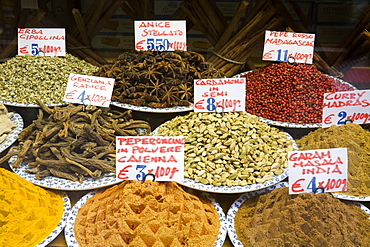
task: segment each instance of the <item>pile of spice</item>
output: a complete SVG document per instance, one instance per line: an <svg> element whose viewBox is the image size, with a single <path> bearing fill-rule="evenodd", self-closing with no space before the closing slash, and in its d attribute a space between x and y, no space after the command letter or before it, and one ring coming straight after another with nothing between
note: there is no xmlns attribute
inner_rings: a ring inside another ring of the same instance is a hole
<svg viewBox="0 0 370 247"><path fill-rule="evenodd" d="M100 192L88 199L78 212L74 224L74 234L79 246L152 246L214 246L220 230L220 221L215 206L209 201L186 192L174 182L155 182L147 181L127 181Z"/></svg>
<svg viewBox="0 0 370 247"><path fill-rule="evenodd" d="M370 240L370 224L369 215L362 211L359 206L345 203L335 198L329 193L312 194L308 193L293 195L288 195L288 187L276 189L262 195L258 195L248 199L241 205L236 214L234 220L234 225L238 239L245 247L250 246L256 247L275 246L326 246L330 247L341 246L369 246Z"/></svg>
<svg viewBox="0 0 370 247"><path fill-rule="evenodd" d="M52 108L45 105L40 101L37 100L40 106L38 118L20 132L18 136L19 145L6 155L0 159L0 163L7 161L11 156L16 156L16 160L12 165L12 169L17 169L23 161L27 166L26 172L35 174L35 179L42 179L48 176L52 176L82 182L87 176L96 179L111 173L115 173L115 151L116 136L129 136L148 135L151 130L149 123L143 120L133 120L131 110L127 110L122 112L108 108L70 104Z"/></svg>
<svg viewBox="0 0 370 247"><path fill-rule="evenodd" d="M287 63L271 63L266 66L241 76L246 78L246 111L257 116L276 121L302 124L303 123L321 123L322 119L322 110L324 93L343 91L353 91L354 89L350 86L324 74L316 69L314 66L300 63L291 64Z"/></svg>
<svg viewBox="0 0 370 247"><path fill-rule="evenodd" d="M0 144L5 141L8 135L12 130L12 129L16 128L16 124L11 121L11 119L13 115L13 113L9 113L8 110L4 104L0 102Z"/></svg>
<svg viewBox="0 0 370 247"><path fill-rule="evenodd" d="M97 76L115 78L115 85L113 90L112 101L140 106L147 106L155 108L162 108L178 106L189 106L193 103L194 91L193 87L194 79L221 78L225 77L223 73L215 68L211 63L205 61L204 55L191 51L185 51L177 50L173 52L143 51L131 50L122 54L111 64L102 66L95 75Z"/></svg>
<svg viewBox="0 0 370 247"><path fill-rule="evenodd" d="M0 246L35 246L48 236L57 226L62 217L64 209L64 203L61 195L51 191L47 190L35 185L30 182L23 179L16 174L0 167Z"/></svg>
<svg viewBox="0 0 370 247"><path fill-rule="evenodd" d="M364 129L360 125L352 123L348 123L343 125L333 125L328 128L320 128L310 133L296 141L299 148L299 150L313 150L318 149L341 148L347 148L348 158L348 183L346 192L341 192L339 193L355 196L370 196L370 132Z"/></svg>
<svg viewBox="0 0 370 247"><path fill-rule="evenodd" d="M77 58L72 55L67 53L65 57L34 56L30 55L20 56L16 56L8 60L0 65L0 99L5 101L29 104L37 104L35 100L36 98L41 99L45 104L58 103L63 103L63 99L65 92L70 72L71 73L86 75L91 75L98 70L98 67Z"/></svg>
<svg viewBox="0 0 370 247"><path fill-rule="evenodd" d="M243 186L258 183L262 183L266 181L271 180L273 176L282 174L287 167L287 152L294 150L293 141L288 138L286 134L278 129L260 121L257 117L245 112L209 113L198 113L192 112L184 116L178 116L173 119L166 122L158 128L156 135L161 136L185 136L184 157L184 176L197 182L219 186Z"/></svg>

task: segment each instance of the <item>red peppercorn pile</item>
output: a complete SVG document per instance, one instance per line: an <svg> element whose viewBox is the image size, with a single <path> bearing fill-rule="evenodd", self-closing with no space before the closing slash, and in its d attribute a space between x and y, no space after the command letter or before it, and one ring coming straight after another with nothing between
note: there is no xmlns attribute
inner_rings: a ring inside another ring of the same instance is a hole
<svg viewBox="0 0 370 247"><path fill-rule="evenodd" d="M297 63L293 64L285 63L270 63L270 64L242 76L246 78L246 111L257 116L276 121L301 124L306 123L322 123L322 106L324 93L343 91L353 91L354 89L348 85L344 84L339 81L320 72L312 65Z"/></svg>

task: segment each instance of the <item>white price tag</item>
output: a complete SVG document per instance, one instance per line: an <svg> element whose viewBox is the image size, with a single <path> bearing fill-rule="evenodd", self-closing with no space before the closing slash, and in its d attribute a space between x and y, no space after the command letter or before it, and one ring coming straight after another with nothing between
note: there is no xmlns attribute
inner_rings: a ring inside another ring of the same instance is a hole
<svg viewBox="0 0 370 247"><path fill-rule="evenodd" d="M323 149L299 151L289 151L288 154L289 180L289 194L297 194L306 192L310 193L325 192L347 191L348 163L347 148L334 148L332 149Z"/></svg>
<svg viewBox="0 0 370 247"><path fill-rule="evenodd" d="M325 93L324 96L322 124L323 129L332 125L338 125L345 124L347 120L357 124L366 124L370 122L370 90L357 90L355 91L350 91L330 93Z"/></svg>
<svg viewBox="0 0 370 247"><path fill-rule="evenodd" d="M187 50L186 33L186 20L182 21L178 20L179 21L134 21L135 35L135 49L138 50L168 51L181 50Z"/></svg>
<svg viewBox="0 0 370 247"><path fill-rule="evenodd" d="M72 103L100 106L105 107L109 107L115 79L111 78L82 75L80 75L71 73L69 77L67 86L64 97L64 101Z"/></svg>
<svg viewBox="0 0 370 247"><path fill-rule="evenodd" d="M159 181L182 181L184 177L184 145L185 141L184 137L136 136L116 136L116 178L120 180L142 180L147 179Z"/></svg>
<svg viewBox="0 0 370 247"><path fill-rule="evenodd" d="M245 102L246 82L246 78L221 78L217 79L200 79L194 80L194 112L224 112L241 111L245 111Z"/></svg>
<svg viewBox="0 0 370 247"><path fill-rule="evenodd" d="M269 61L275 61L292 62L301 63L312 64L314 48L314 44L315 34L290 32L272 31L267 30L265 33L265 38L263 54L262 59Z"/></svg>
<svg viewBox="0 0 370 247"><path fill-rule="evenodd" d="M65 33L65 28L18 28L18 55L27 55L54 56L66 56Z"/></svg>

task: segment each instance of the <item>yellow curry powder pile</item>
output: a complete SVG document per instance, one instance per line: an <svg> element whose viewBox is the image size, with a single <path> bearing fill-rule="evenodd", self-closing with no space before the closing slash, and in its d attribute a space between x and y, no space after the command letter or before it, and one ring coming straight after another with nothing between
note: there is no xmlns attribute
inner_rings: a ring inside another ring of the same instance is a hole
<svg viewBox="0 0 370 247"><path fill-rule="evenodd" d="M238 210L234 219L234 223L238 240L246 247L250 246L257 247L283 247L290 246L297 247L301 246L310 247L338 247L343 246L350 247L369 246L370 240L370 222L369 215L362 211L359 206L352 204L347 204L334 197L328 193L315 194L305 193L293 195L288 195L288 187L276 189L262 195L258 195L248 199L244 202Z"/></svg>
<svg viewBox="0 0 370 247"><path fill-rule="evenodd" d="M56 193L44 189L35 185L28 181L23 179L16 174L0 167L0 247L17 246L17 247L28 246L35 246L44 240L57 226L62 217L64 208L62 196Z"/></svg>
<svg viewBox="0 0 370 247"><path fill-rule="evenodd" d="M333 125L328 128L320 128L312 132L298 140L296 142L299 147L299 150L313 150L318 149L341 148L347 148L348 156L348 184L346 192L341 192L339 193L355 196L370 196L370 132L364 129L359 125L352 123L348 123L343 125Z"/></svg>

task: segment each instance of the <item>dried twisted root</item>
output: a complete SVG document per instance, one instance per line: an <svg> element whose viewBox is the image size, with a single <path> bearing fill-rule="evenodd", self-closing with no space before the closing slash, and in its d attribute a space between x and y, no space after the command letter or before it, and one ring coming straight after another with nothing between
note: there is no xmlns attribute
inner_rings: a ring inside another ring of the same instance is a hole
<svg viewBox="0 0 370 247"><path fill-rule="evenodd" d="M121 112L105 108L99 108L95 106L89 106L83 111L82 105L76 105L70 104L66 106L62 106L51 108L38 101L40 108L38 118L25 128L18 136L19 145L11 149L9 153L2 158L0 162L4 162L13 156L18 156L12 167L16 170L22 162L27 164L27 172L35 174L35 179L42 179L48 176L53 176L81 182L87 177L91 177L95 179L108 173L115 173L115 142L116 136L128 135L132 136L145 135L151 133L151 128L148 122L141 120L136 120L132 119L131 110Z"/></svg>

